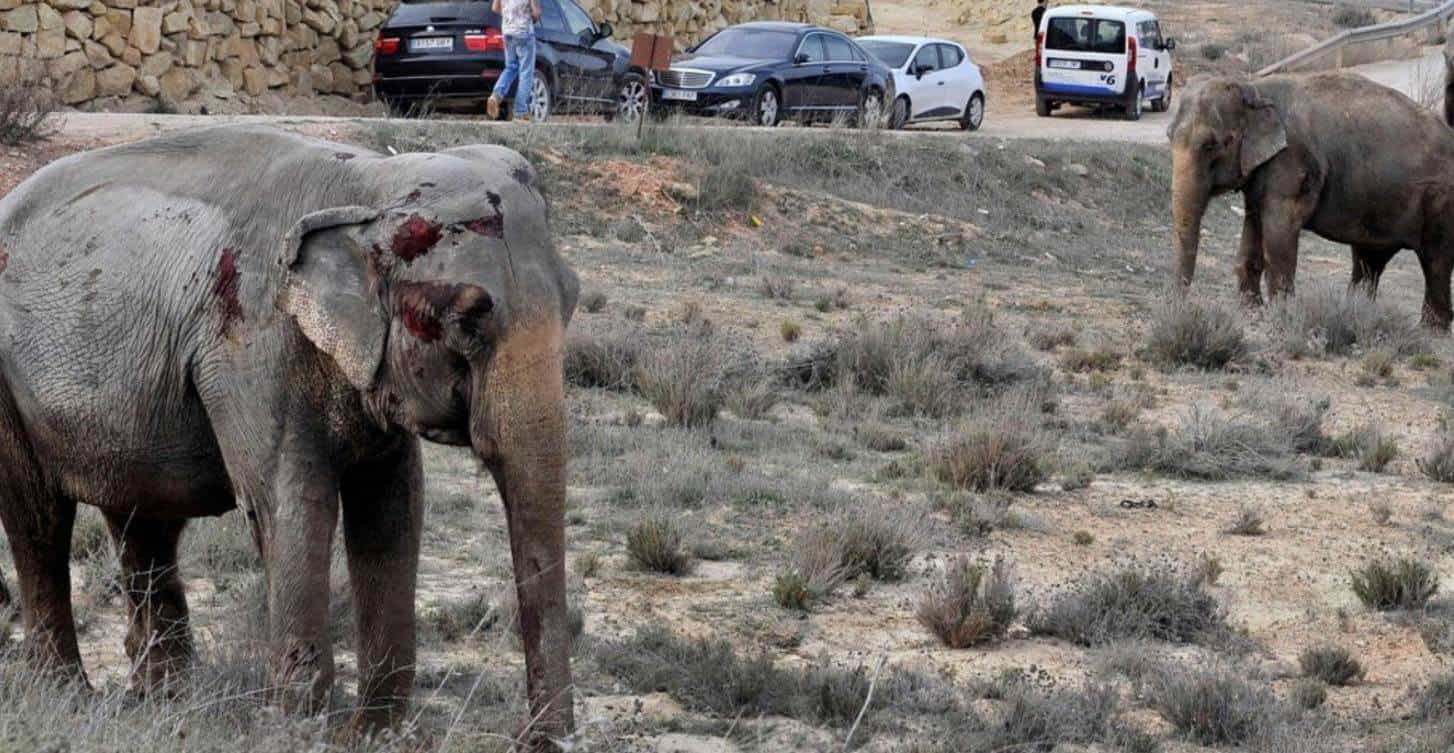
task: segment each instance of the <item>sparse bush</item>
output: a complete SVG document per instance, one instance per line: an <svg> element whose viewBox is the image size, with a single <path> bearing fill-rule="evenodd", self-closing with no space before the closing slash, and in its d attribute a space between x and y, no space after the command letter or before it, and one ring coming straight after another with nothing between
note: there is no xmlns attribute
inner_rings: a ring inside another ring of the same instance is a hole
<svg viewBox="0 0 1454 753"><path fill-rule="evenodd" d="M1370 503L1369 508L1370 514L1376 524L1380 526L1386 526L1390 524L1392 519L1392 507L1386 501L1378 500Z"/></svg>
<svg viewBox="0 0 1454 753"><path fill-rule="evenodd" d="M1181 479L1220 481L1244 478L1294 479L1305 475L1305 469L1294 454L1297 439L1268 424L1236 421L1194 405L1177 432L1140 430L1132 432L1118 462L1121 468L1144 470Z"/></svg>
<svg viewBox="0 0 1454 753"><path fill-rule="evenodd" d="M767 299L777 301L790 301L794 298L795 286L792 278L780 273L774 272L763 275L759 278L757 287L760 293Z"/></svg>
<svg viewBox="0 0 1454 753"><path fill-rule="evenodd" d="M1028 396L1018 396L1001 400L986 408L980 408L963 420L929 450L926 462L929 472L939 481L957 488L978 491L999 490L1030 492L1048 476L1049 440L1039 423L1039 412Z"/></svg>
<svg viewBox="0 0 1454 753"><path fill-rule="evenodd" d="M1298 453L1325 453L1330 443L1323 431L1323 422L1330 407L1330 401L1326 398L1300 398L1288 399L1273 397L1262 399L1267 405L1262 409L1271 412L1270 428L1274 437L1284 437L1290 451Z"/></svg>
<svg viewBox="0 0 1454 753"><path fill-rule="evenodd" d="M1087 531L1083 530L1077 530L1072 536L1072 541L1075 545L1084 547L1093 545L1095 541L1094 535Z"/></svg>
<svg viewBox="0 0 1454 753"><path fill-rule="evenodd" d="M800 537L796 555L797 569L812 580L814 572L823 574L817 578L820 582L837 584L864 575L883 581L901 580L906 574L909 562L924 542L927 530L924 513L914 508L876 504L864 504L851 507L837 514L822 526L811 530Z"/></svg>
<svg viewBox="0 0 1454 753"><path fill-rule="evenodd" d="M952 324L909 316L878 323L860 322L854 329L793 364L790 370L799 384L813 389L845 384L872 395L892 396L908 411L938 417L957 414L973 399L1014 384L1039 379L1043 373L1021 352L1012 345L988 308L972 305Z"/></svg>
<svg viewBox="0 0 1454 753"><path fill-rule="evenodd" d="M1443 427L1434 450L1424 457L1417 461L1417 466L1424 475L1432 480L1444 483L1454 483L1454 432L1450 431L1448 427Z"/></svg>
<svg viewBox="0 0 1454 753"><path fill-rule="evenodd" d="M589 291L581 295L579 304L583 310L589 313L599 313L605 310L609 302L608 296L603 291Z"/></svg>
<svg viewBox="0 0 1454 753"><path fill-rule="evenodd" d="M1227 51L1227 47L1222 44L1209 42L1202 45L1200 49L1202 55L1204 59L1214 62L1224 57Z"/></svg>
<svg viewBox="0 0 1454 753"><path fill-rule="evenodd" d="M1162 567L1143 569L1133 563L1110 571L1089 574L1051 599L1049 605L1031 614L1028 623L1033 633L1061 638L1083 646L1099 646L1126 639L1153 639L1175 643L1213 642L1228 634L1225 611L1207 590L1203 579Z"/></svg>
<svg viewBox="0 0 1454 753"><path fill-rule="evenodd" d="M1299 656L1299 663L1303 676L1334 686L1344 686L1354 683L1362 677L1364 672L1360 662L1345 648L1331 644L1324 644L1306 648Z"/></svg>
<svg viewBox="0 0 1454 753"><path fill-rule="evenodd" d="M1028 334L1029 343L1037 349L1043 351L1050 351L1058 347L1074 345L1077 340L1076 332L1069 329L1047 329L1034 331Z"/></svg>
<svg viewBox="0 0 1454 753"><path fill-rule="evenodd" d="M796 342L802 334L802 326L797 322L790 320L784 320L780 326L780 334L783 340L789 343Z"/></svg>
<svg viewBox="0 0 1454 753"><path fill-rule="evenodd" d="M976 744L961 748L965 750L1003 751L1020 751L1051 750L1062 744L1087 744L1099 742L1114 742L1124 731L1114 723L1119 707L1119 697L1114 688L1100 685L1088 685L1083 688L1041 688L1023 679L1005 683L999 689L1007 708L999 724L989 728L981 739L975 739Z"/></svg>
<svg viewBox="0 0 1454 753"><path fill-rule="evenodd" d="M1335 10L1332 17L1332 21L1335 26L1342 28L1356 28L1374 25L1377 20L1370 9L1346 5L1339 5Z"/></svg>
<svg viewBox="0 0 1454 753"><path fill-rule="evenodd" d="M768 417L772 409L779 401L779 396L772 380L764 378L741 381L727 390L724 396L724 405L733 414L740 418L754 420L760 420Z"/></svg>
<svg viewBox="0 0 1454 753"><path fill-rule="evenodd" d="M1435 677L1420 691L1417 698L1416 717L1424 721L1432 721L1447 720L1454 716L1454 674L1447 673Z"/></svg>
<svg viewBox="0 0 1454 753"><path fill-rule="evenodd" d="M1303 679L1296 683L1291 690L1291 699L1299 707L1305 710L1313 710L1323 705L1327 697L1327 686L1321 681L1314 679Z"/></svg>
<svg viewBox="0 0 1454 753"><path fill-rule="evenodd" d="M1009 497L1001 495L980 496L957 494L949 498L948 507L957 526L967 536L977 538L987 536L995 531L1010 528L1016 519L1011 511L1011 501Z"/></svg>
<svg viewBox="0 0 1454 753"><path fill-rule="evenodd" d="M61 104L56 89L28 81L0 84L0 144L16 146L47 138L54 130L54 122L51 117L59 109Z"/></svg>
<svg viewBox="0 0 1454 753"><path fill-rule="evenodd" d="M1272 304L1272 317L1277 329L1281 348L1289 356L1297 358L1321 355L1334 356L1348 355L1356 348L1383 350L1387 353L1390 371L1392 358L1410 356L1429 351L1428 336L1414 319L1389 304L1372 299L1362 291L1350 292L1330 286L1312 286Z"/></svg>
<svg viewBox="0 0 1454 753"><path fill-rule="evenodd" d="M1191 366L1208 370L1220 370L1229 363L1245 356L1247 349L1242 326L1234 309L1220 303L1202 302L1181 298L1171 298L1153 312L1150 332L1148 336L1148 353L1151 360L1164 367Z"/></svg>
<svg viewBox="0 0 1454 753"><path fill-rule="evenodd" d="M616 389L630 389L634 379L633 374L641 355L641 332L625 327L616 327L593 333L584 332L578 327L573 327L568 335L564 356L564 374L567 382L578 387Z"/></svg>
<svg viewBox="0 0 1454 753"><path fill-rule="evenodd" d="M1245 504L1240 510L1237 518L1226 529L1227 534L1246 536L1259 536L1265 533L1264 521L1262 512L1259 508Z"/></svg>
<svg viewBox="0 0 1454 753"><path fill-rule="evenodd" d="M430 609L424 613L424 623L445 642L457 642L489 629L500 621L502 616L498 608L488 596L481 594L476 594L462 601L450 603Z"/></svg>
<svg viewBox="0 0 1454 753"><path fill-rule="evenodd" d="M1224 667L1196 668L1167 667L1151 680L1152 690L1148 695L1155 710L1182 734L1203 745L1238 745L1248 742L1287 721L1291 714L1269 691L1246 682L1238 672Z"/></svg>
<svg viewBox="0 0 1454 753"><path fill-rule="evenodd" d="M876 423L866 423L854 426L854 433L863 445L869 449L878 452L902 452L908 448L908 441L904 434L882 424Z"/></svg>
<svg viewBox="0 0 1454 753"><path fill-rule="evenodd" d="M1371 560L1351 575L1351 586L1355 594L1366 607L1380 611L1416 609L1423 607L1439 590L1439 577L1427 563L1414 557L1380 557Z"/></svg>
<svg viewBox="0 0 1454 753"><path fill-rule="evenodd" d="M692 570L693 564L690 554L683 548L681 532L675 518L664 513L648 513L627 531L626 546L631 562L642 570L679 576L687 574Z"/></svg>
<svg viewBox="0 0 1454 753"><path fill-rule="evenodd" d="M1382 473L1390 463L1399 456L1399 448L1395 439L1386 435L1376 424L1363 424L1330 443L1327 453L1335 456L1356 458L1358 462L1358 469L1365 472Z"/></svg>
<svg viewBox="0 0 1454 753"><path fill-rule="evenodd" d="M1072 349L1064 354L1060 360L1062 368L1067 371L1081 373L1114 371L1120 367L1121 355L1107 349Z"/></svg>
<svg viewBox="0 0 1454 753"><path fill-rule="evenodd" d="M976 562L962 557L950 564L941 581L931 588L920 601L917 613L917 619L947 647L959 649L972 647L1001 639L1017 614L1013 581L1008 563L999 558L991 564Z"/></svg>
<svg viewBox="0 0 1454 753"><path fill-rule="evenodd" d="M725 160L707 168L697 177L697 195L694 208L702 212L744 211L750 209L756 201L758 191L756 181L739 160Z"/></svg>
<svg viewBox="0 0 1454 753"><path fill-rule="evenodd" d="M635 371L635 381L642 395L664 415L669 423L689 428L707 425L714 420L722 403L722 355L717 345L707 337L686 334L678 335L640 355Z"/></svg>

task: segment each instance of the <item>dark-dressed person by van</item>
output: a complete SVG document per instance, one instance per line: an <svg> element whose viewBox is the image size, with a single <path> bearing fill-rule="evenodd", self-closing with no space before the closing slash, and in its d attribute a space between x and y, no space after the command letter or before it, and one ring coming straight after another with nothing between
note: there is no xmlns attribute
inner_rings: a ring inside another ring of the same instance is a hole
<svg viewBox="0 0 1454 753"><path fill-rule="evenodd" d="M1038 40L1039 31L1043 17L1047 9L1047 0L1037 0L1037 6L1031 11L1032 27L1032 41Z"/></svg>

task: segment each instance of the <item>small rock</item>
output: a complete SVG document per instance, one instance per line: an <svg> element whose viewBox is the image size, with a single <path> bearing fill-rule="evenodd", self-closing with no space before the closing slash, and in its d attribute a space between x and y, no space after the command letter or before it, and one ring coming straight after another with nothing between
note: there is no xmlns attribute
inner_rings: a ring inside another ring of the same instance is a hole
<svg viewBox="0 0 1454 753"><path fill-rule="evenodd" d="M1031 167L1042 168L1042 169L1046 167L1046 163L1030 155L1025 155L1023 159L1026 165Z"/></svg>
<svg viewBox="0 0 1454 753"><path fill-rule="evenodd" d="M1067 171L1081 177L1086 177L1090 175L1090 169L1083 164L1075 163L1070 163L1065 168Z"/></svg>

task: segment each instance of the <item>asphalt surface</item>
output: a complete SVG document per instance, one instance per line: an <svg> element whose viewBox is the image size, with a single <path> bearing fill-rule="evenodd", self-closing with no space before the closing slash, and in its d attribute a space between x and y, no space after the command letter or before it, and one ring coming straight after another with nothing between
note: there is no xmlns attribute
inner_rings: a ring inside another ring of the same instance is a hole
<svg viewBox="0 0 1454 753"><path fill-rule="evenodd" d="M1067 108L1048 118L1036 117L1030 105L997 107L992 101L983 126L975 135L995 138L1058 139L1142 143L1150 145L1164 145L1171 113L1145 113L1139 122L1129 122L1114 113L1099 115L1084 108ZM67 113L61 132L68 137L130 140L172 130L238 122L286 124L345 124L371 121L361 118L250 115L224 116L170 115L115 113ZM1435 108L1442 106L1443 58L1435 48L1418 59L1374 63L1348 69L1403 92ZM964 133L956 128L940 126L911 129L895 134L904 138L929 137L964 137ZM747 126L716 124L706 119L692 122L700 128L743 128ZM599 120L571 119L571 125L607 125ZM516 128L521 126L503 123L491 127ZM532 127L552 127L547 124Z"/></svg>

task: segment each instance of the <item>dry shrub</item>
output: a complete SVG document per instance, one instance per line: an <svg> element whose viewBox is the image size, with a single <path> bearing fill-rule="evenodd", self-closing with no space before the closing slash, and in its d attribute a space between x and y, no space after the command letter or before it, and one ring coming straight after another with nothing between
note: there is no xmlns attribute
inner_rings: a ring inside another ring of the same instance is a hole
<svg viewBox="0 0 1454 753"><path fill-rule="evenodd" d="M1153 311L1147 349L1150 360L1166 368L1189 366L1209 370L1219 370L1246 355L1248 351L1241 322L1235 309L1222 303L1200 302L1188 298L1172 297Z"/></svg>
<svg viewBox="0 0 1454 753"><path fill-rule="evenodd" d="M708 336L690 333L680 333L669 337L641 355L635 370L635 381L640 393L658 409L671 424L690 428L704 426L712 422L722 404L723 355L718 345Z"/></svg>
<svg viewBox="0 0 1454 753"><path fill-rule="evenodd" d="M609 326L594 332L584 330L579 326L571 329L567 339L564 357L564 373L567 383L580 387L625 390L632 386L634 373L642 352L642 333L638 329L621 326Z"/></svg>
<svg viewBox="0 0 1454 753"><path fill-rule="evenodd" d="M991 565L961 557L950 564L941 581L933 586L922 598L917 611L917 619L946 646L957 649L968 648L997 640L1003 637L1017 614L1013 581L1009 564L1002 559L996 559Z"/></svg>
<svg viewBox="0 0 1454 753"><path fill-rule="evenodd" d="M1351 574L1351 587L1355 594L1366 607L1379 611L1405 610L1422 608L1438 591L1440 584L1439 576L1429 564L1414 557L1398 557L1380 556L1369 561Z"/></svg>
<svg viewBox="0 0 1454 753"><path fill-rule="evenodd" d="M790 370L799 383L813 389L847 384L867 394L890 396L909 412L939 417L957 414L975 397L989 394L1006 386L1040 378L1043 374L1008 338L988 307L971 305L958 319L948 323L906 315L884 322L861 321L854 329L791 365Z"/></svg>
<svg viewBox="0 0 1454 753"><path fill-rule="evenodd" d="M1215 642L1229 634L1225 611L1208 591L1205 578L1198 574L1185 572L1183 568L1156 563L1144 567L1134 562L1110 571L1089 574L1078 581L1064 586L1048 605L1030 614L1029 625L1033 633L1058 637L1083 646L1100 646L1123 640L1153 639L1175 643Z"/></svg>
<svg viewBox="0 0 1454 753"><path fill-rule="evenodd" d="M1363 677L1364 670L1360 662L1345 648L1330 643L1316 646L1310 646L1299 655L1299 665L1304 677L1313 678L1329 685L1338 686L1350 685Z"/></svg>
<svg viewBox="0 0 1454 753"><path fill-rule="evenodd" d="M1425 721L1447 720L1454 716L1454 674L1447 673L1434 677L1418 694L1415 714L1418 719Z"/></svg>
<svg viewBox="0 0 1454 753"><path fill-rule="evenodd" d="M580 298L579 304L582 309L589 313L599 313L605 309L609 303L609 299L606 293L597 290L583 293Z"/></svg>
<svg viewBox="0 0 1454 753"><path fill-rule="evenodd" d="M626 546L631 562L642 570L680 576L690 573L694 565L690 553L683 547L681 531L676 518L664 512L648 512L627 531Z"/></svg>
<svg viewBox="0 0 1454 753"><path fill-rule="evenodd" d="M1360 425L1347 433L1330 442L1327 452L1331 456L1357 458L1359 471L1382 473L1390 463L1399 456L1399 448L1395 439L1386 435L1380 427L1375 424L1368 423Z"/></svg>
<svg viewBox="0 0 1454 753"><path fill-rule="evenodd" d="M1454 483L1454 432L1446 425L1442 427L1434 450L1423 458L1417 460L1417 467L1424 475L1432 480L1444 483Z"/></svg>
<svg viewBox="0 0 1454 753"><path fill-rule="evenodd" d="M1006 751L1038 751L1060 750L1062 745L1104 743L1107 750L1146 750L1127 747L1135 737L1134 732L1116 723L1120 705L1118 692L1111 686L1091 684L1081 687L1042 687L1030 678L1001 682L996 694L1002 697L1006 709L1000 722L972 739L975 744L945 750Z"/></svg>
<svg viewBox="0 0 1454 753"><path fill-rule="evenodd" d="M1271 316L1276 328L1278 345L1284 353L1293 358L1348 355L1357 349L1384 351L1400 358L1428 352L1430 348L1428 337L1416 320L1389 304L1373 299L1364 291L1348 291L1330 286L1309 286L1293 296L1272 303Z"/></svg>
<svg viewBox="0 0 1454 753"><path fill-rule="evenodd" d="M749 378L738 380L727 389L723 397L724 405L732 414L740 418L752 420L761 420L767 418L779 401L779 396L773 380L768 378Z"/></svg>
<svg viewBox="0 0 1454 753"><path fill-rule="evenodd" d="M1166 667L1151 680L1150 701L1156 711L1182 734L1203 745L1242 745L1267 734L1288 721L1293 715L1269 690L1247 683L1242 672L1226 667L1208 667L1200 668Z"/></svg>
<svg viewBox="0 0 1454 753"><path fill-rule="evenodd" d="M53 88L27 82L0 84L0 144L16 146L46 138L56 130L51 116L60 108L60 102Z"/></svg>
<svg viewBox="0 0 1454 753"><path fill-rule="evenodd" d="M1038 401L1027 394L1003 399L974 411L930 448L926 462L929 472L939 481L957 488L984 491L1000 489L1021 492L1031 492L1047 477L1052 453L1051 440L1040 424Z"/></svg>
<svg viewBox="0 0 1454 753"><path fill-rule="evenodd" d="M1261 536L1266 532L1263 514L1260 508L1250 505L1244 505L1240 510L1237 518L1225 529L1228 534L1246 536Z"/></svg>
<svg viewBox="0 0 1454 753"><path fill-rule="evenodd" d="M1234 420L1224 415L1194 405L1177 430L1136 431L1131 434L1118 462L1121 468L1143 470L1176 478L1207 481L1221 481L1246 478L1297 479L1306 473L1295 454L1300 438L1283 432L1279 426L1258 422Z"/></svg>
<svg viewBox="0 0 1454 753"><path fill-rule="evenodd" d="M906 576L909 563L927 539L927 516L924 510L909 506L869 503L850 507L836 514L822 526L811 530L800 538L794 557L794 568L811 582L823 584L829 592L836 585L863 575L882 581L897 581Z"/></svg>

